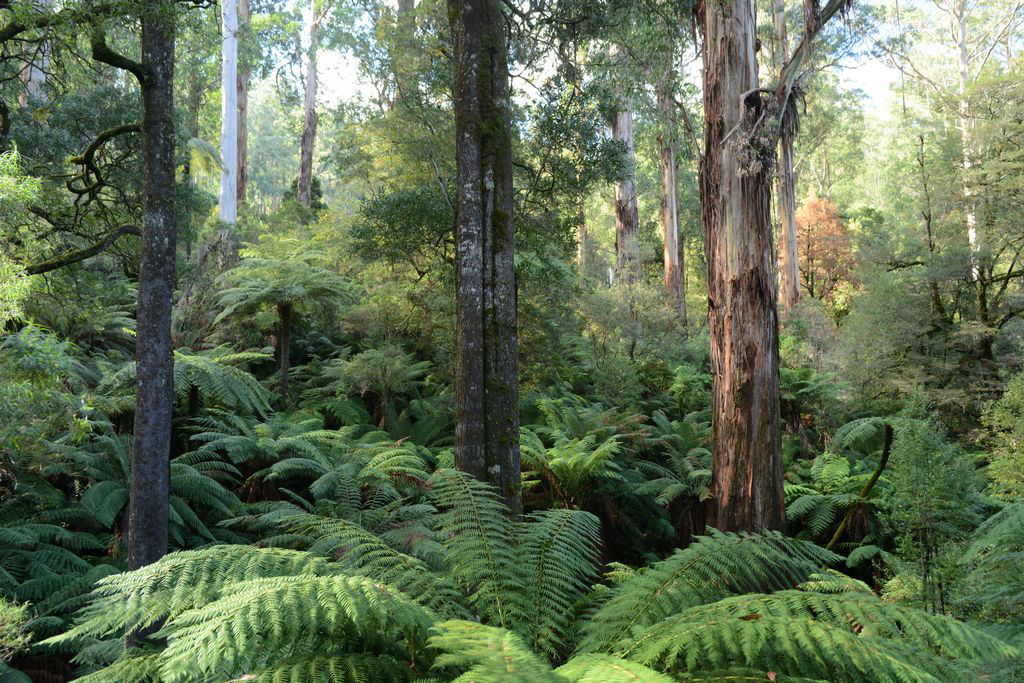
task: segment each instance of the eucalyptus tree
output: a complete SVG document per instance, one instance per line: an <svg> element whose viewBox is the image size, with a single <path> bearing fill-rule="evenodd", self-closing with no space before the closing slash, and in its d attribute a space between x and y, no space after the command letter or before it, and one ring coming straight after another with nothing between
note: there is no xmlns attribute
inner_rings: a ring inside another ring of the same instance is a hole
<svg viewBox="0 0 1024 683"><path fill-rule="evenodd" d="M779 341L773 263L771 212L771 183L780 114L790 108L794 90L810 52L811 42L826 22L847 5L846 0L831 0L825 7L805 14L804 38L783 66L775 89L760 88L757 62L755 4L747 0L699 5L698 16L703 38L705 143L701 169L702 218L708 267L708 321L711 340L712 410L714 436L712 525L727 530L782 528L785 524L779 408Z"/></svg>
<svg viewBox="0 0 1024 683"><path fill-rule="evenodd" d="M318 87L317 62L317 54L320 46L322 26L330 9L330 0L310 0L309 7L310 18L308 32L308 46L306 56L306 71L304 91L304 108L303 125L300 146L300 164L296 194L298 201L306 207L310 206L312 194L312 170L317 128L316 100Z"/></svg>

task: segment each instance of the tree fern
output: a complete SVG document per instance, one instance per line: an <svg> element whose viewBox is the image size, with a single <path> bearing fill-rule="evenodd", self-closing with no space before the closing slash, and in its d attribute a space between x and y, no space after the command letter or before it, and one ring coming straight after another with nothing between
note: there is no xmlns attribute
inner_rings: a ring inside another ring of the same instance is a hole
<svg viewBox="0 0 1024 683"><path fill-rule="evenodd" d="M689 547L645 569L633 573L610 589L610 594L584 629L583 651L611 650L637 628L648 626L689 607L732 594L792 587L823 566L838 561L838 556L810 543L788 538L776 532L767 532L761 535L722 533L713 530L708 536L700 537Z"/></svg>
<svg viewBox="0 0 1024 683"><path fill-rule="evenodd" d="M174 366L173 383L175 395L179 400L185 400L193 390L211 407L257 414L266 414L270 412L270 392L260 384L256 378L240 366L253 362L264 361L271 357L267 354L252 352L236 352L224 346L202 353L196 353L186 349L179 349L174 352ZM116 402L119 397L133 397L135 389L136 368L134 362L130 362L115 373L104 378L97 388L98 392L112 397ZM126 406L131 405L130 401L120 401Z"/></svg>
<svg viewBox="0 0 1024 683"><path fill-rule="evenodd" d="M239 678L234 679L229 683L400 683L420 679L414 676L414 671L407 663L390 656L357 653L328 656L304 658L294 662L283 662L257 672L249 673Z"/></svg>
<svg viewBox="0 0 1024 683"><path fill-rule="evenodd" d="M542 511L531 514L519 528L520 540L516 547L517 565L522 573L523 587L520 592L524 599L523 611L525 616L518 628L533 648L553 658L557 658L570 639L569 629L574 615L574 602L585 594L589 581L595 578L600 542L600 530L597 518L586 512L564 509Z"/></svg>
<svg viewBox="0 0 1024 683"><path fill-rule="evenodd" d="M287 658L313 658L328 650L342 651L346 648L400 652L394 645L429 628L432 619L427 611L396 590L366 577L339 575L326 577L305 575L255 579L231 585L212 603L183 613L169 621L159 634L169 640L161 659L161 675L167 681L207 681L213 678L237 676Z"/></svg>
<svg viewBox="0 0 1024 683"><path fill-rule="evenodd" d="M493 625L508 626L524 616L517 607L516 582L517 567L513 544L513 531L507 509L493 488L458 470L441 469L434 474L430 481L434 496L442 515L439 521L446 552L446 561L453 577L469 595L470 605Z"/></svg>
<svg viewBox="0 0 1024 683"><path fill-rule="evenodd" d="M797 675L819 676L835 681L943 681L972 679L969 663L1003 659L1014 655L1016 650L1001 641L950 618L931 615L920 610L888 604L871 595L858 592L823 593L784 591L772 594L734 596L710 604L691 607L644 630L620 648L620 653L631 659L676 671L706 671L735 666L745 666Z"/></svg>
<svg viewBox="0 0 1024 683"><path fill-rule="evenodd" d="M305 553L276 549L260 549L247 546L224 545L169 554L157 562L132 572L110 576L98 582L93 593L93 601L80 613L77 626L50 642L57 643L86 636L101 637L139 630L215 601L224 588L249 578L302 575L325 576L336 574L339 570L337 566L322 558Z"/></svg>

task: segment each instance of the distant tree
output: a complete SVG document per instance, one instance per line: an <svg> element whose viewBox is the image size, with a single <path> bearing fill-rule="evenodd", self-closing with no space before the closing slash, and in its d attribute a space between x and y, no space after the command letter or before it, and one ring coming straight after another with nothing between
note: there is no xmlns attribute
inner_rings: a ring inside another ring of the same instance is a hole
<svg viewBox="0 0 1024 683"><path fill-rule="evenodd" d="M840 284L853 280L855 268L852 242L846 223L840 215L836 206L830 200L811 196L796 213L795 218L800 268L801 283L808 296L822 300L833 299Z"/></svg>

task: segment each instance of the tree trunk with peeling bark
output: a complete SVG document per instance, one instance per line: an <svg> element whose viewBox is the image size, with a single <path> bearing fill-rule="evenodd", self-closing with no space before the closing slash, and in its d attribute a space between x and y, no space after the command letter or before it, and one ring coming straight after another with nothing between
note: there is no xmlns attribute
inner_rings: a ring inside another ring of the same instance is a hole
<svg viewBox="0 0 1024 683"><path fill-rule="evenodd" d="M752 0L728 0L718 3L702 3L698 10L703 36L705 149L701 164L701 199L708 268L708 315L713 383L713 500L709 523L723 531L781 529L785 521L780 434L778 375L778 326L772 264L771 181L770 147L747 134L762 110L755 51L756 23Z"/></svg>
<svg viewBox="0 0 1024 683"><path fill-rule="evenodd" d="M171 342L172 297L175 281L176 216L175 205L175 141L173 111L174 43L175 30L173 1L147 5L142 18L141 41L141 64L143 187L143 219L138 293L136 347L137 391L129 504L128 569L136 569L156 561L167 552L171 425L173 398L173 356Z"/></svg>
<svg viewBox="0 0 1024 683"><path fill-rule="evenodd" d="M612 136L614 140L623 144L626 151L627 174L616 184L615 193L616 242L616 281L620 284L628 284L637 281L639 273L639 226L638 207L634 176L635 170L635 154L633 128L633 101L628 99L623 109L615 113L612 128Z"/></svg>
<svg viewBox="0 0 1024 683"><path fill-rule="evenodd" d="M683 265L683 250L679 238L677 164L677 141L675 129L673 86L674 80L670 75L660 84L656 97L663 130L658 137L661 163L662 189L662 206L661 217L663 245L664 280L667 299L679 313L683 327L687 326L687 317L685 295L685 277Z"/></svg>
<svg viewBox="0 0 1024 683"><path fill-rule="evenodd" d="M307 55L307 67L304 103L304 122L300 145L300 166L297 184L297 199L304 206L308 208L311 202L312 170L317 124L316 102L317 88L317 55L320 27L323 16L316 0L310 2L311 14L311 22L309 32L309 47Z"/></svg>
<svg viewBox="0 0 1024 683"><path fill-rule="evenodd" d="M784 310L789 311L798 303L800 294L798 255L795 220L795 176L793 166L793 146L796 123L795 102L792 111L784 112L780 130L778 172L776 183L780 224L779 235L779 294ZM776 34L776 65L781 75L789 49L785 16L785 0L773 0L773 18Z"/></svg>
<svg viewBox="0 0 1024 683"><path fill-rule="evenodd" d="M454 101L457 146L456 211L456 467L494 485L516 516L521 512L518 400L517 335L511 137L511 108L504 22L499 0L448 0L448 7L454 46Z"/></svg>

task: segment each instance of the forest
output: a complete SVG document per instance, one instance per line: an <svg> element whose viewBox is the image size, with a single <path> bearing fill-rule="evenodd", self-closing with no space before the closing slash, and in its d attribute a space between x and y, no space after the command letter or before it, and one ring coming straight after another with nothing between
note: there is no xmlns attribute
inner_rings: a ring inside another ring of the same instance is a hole
<svg viewBox="0 0 1024 683"><path fill-rule="evenodd" d="M427 683L1024 682L1024 0L0 0L0 683Z"/></svg>

